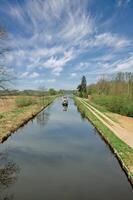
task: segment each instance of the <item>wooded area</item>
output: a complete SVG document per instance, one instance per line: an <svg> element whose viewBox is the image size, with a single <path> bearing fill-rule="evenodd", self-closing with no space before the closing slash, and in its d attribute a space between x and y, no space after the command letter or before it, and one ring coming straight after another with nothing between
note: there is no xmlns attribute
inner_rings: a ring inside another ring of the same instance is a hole
<svg viewBox="0 0 133 200"><path fill-rule="evenodd" d="M104 106L110 111L125 115L133 117L133 73L129 72L119 72L111 78L110 78L106 76L104 74L96 84L92 84L88 86L87 87L87 94L92 96L92 100L93 102L102 106Z"/></svg>
<svg viewBox="0 0 133 200"><path fill-rule="evenodd" d="M117 113L128 116L133 117L133 73L131 72L119 72L119 73L112 75L108 76L104 74L101 77L97 82L98 83L87 85L87 84L85 76L83 76L81 80L81 84L77 87L77 91L74 93L78 96L86 98L87 98L89 94L89 98L92 102L96 104L104 107L109 111Z"/></svg>

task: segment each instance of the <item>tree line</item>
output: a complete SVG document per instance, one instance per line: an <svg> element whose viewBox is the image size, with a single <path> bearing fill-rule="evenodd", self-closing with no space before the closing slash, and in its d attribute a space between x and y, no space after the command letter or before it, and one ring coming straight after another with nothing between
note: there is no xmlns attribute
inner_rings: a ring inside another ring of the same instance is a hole
<svg viewBox="0 0 133 200"><path fill-rule="evenodd" d="M81 82L78 86L76 92L75 90L75 95L85 98L87 98L88 97L91 102L92 103L105 107L108 111L115 112L124 115L133 117L133 73L131 72L120 72L116 74L115 74L110 77L104 74L100 78L97 82L93 84L87 85L87 82L85 76L82 77Z"/></svg>
<svg viewBox="0 0 133 200"><path fill-rule="evenodd" d="M104 75L100 78L96 84L92 84L88 86L87 87L87 91L88 95L97 94L101 95L105 95L120 96L124 98L125 97L129 99L133 99L133 73L131 72L120 72L110 78L105 75Z"/></svg>

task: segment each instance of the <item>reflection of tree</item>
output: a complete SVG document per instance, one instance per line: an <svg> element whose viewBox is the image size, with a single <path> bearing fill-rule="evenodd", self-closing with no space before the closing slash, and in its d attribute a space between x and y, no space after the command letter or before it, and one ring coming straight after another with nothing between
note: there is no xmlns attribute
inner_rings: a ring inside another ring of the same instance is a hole
<svg viewBox="0 0 133 200"><path fill-rule="evenodd" d="M77 110L80 114L82 120L84 121L85 117L86 117L85 110L79 110L81 109L77 107ZM75 105L76 105L76 104L75 103Z"/></svg>
<svg viewBox="0 0 133 200"><path fill-rule="evenodd" d="M50 113L43 111L45 112L41 112L41 113L37 115L37 122L40 126L44 126L48 123L50 115Z"/></svg>
<svg viewBox="0 0 133 200"><path fill-rule="evenodd" d="M14 196L12 195L7 195L9 194L5 195L5 196L1 198L1 197L0 195L0 200L13 200L14 198Z"/></svg>
<svg viewBox="0 0 133 200"><path fill-rule="evenodd" d="M1 153L0 156L0 200L2 199L3 200L9 200L13 199L13 195L8 195L7 189L16 182L19 171L19 168L17 164L12 161L8 159L8 157L6 153Z"/></svg>

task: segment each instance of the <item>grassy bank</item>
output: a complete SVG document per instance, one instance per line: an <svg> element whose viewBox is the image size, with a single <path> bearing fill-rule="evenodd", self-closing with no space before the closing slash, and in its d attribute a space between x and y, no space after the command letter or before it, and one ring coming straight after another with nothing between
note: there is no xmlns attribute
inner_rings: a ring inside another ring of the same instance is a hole
<svg viewBox="0 0 133 200"><path fill-rule="evenodd" d="M12 104L14 105L9 107L11 108L9 109L4 112L0 112L0 141L2 141L6 139L10 134L16 130L21 126L34 117L39 112L53 101L56 97L57 96L45 96L45 98L43 97L38 97L18 96L20 97L15 97L15 98Z"/></svg>
<svg viewBox="0 0 133 200"><path fill-rule="evenodd" d="M90 120L97 129L101 135L103 139L107 142L111 149L115 154L119 161L121 165L125 171L128 177L132 184L133 184L133 149L131 148L127 145L115 135L114 134L114 133L107 128L100 120L96 118L96 116L89 111L75 96L74 99L74 100L78 108L82 115Z"/></svg>
<svg viewBox="0 0 133 200"><path fill-rule="evenodd" d="M102 108L108 111L116 113L127 116L132 117L133 117L133 104L132 100L127 98L128 97L120 96L103 95L95 95L97 94L93 95L92 96L91 102L96 105L100 107L101 105L102 107Z"/></svg>

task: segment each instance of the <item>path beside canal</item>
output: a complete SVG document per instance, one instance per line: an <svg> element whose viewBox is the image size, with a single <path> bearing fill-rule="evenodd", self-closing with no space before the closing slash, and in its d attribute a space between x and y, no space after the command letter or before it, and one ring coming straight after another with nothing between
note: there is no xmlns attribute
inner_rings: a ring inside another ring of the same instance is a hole
<svg viewBox="0 0 133 200"><path fill-rule="evenodd" d="M116 122L111 119L101 112L99 111L91 105L90 105L88 101L86 104L86 101L80 98L79 99L87 108L88 109L104 124L118 137L122 140L128 145L132 148L133 148L133 132L130 131L122 127Z"/></svg>

